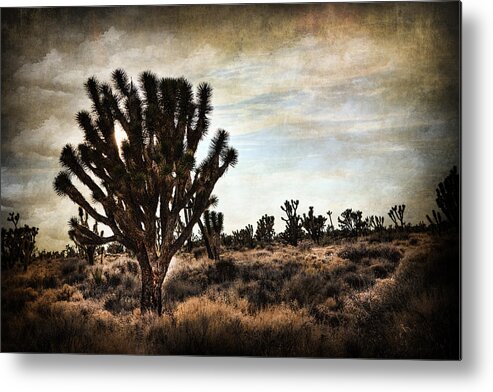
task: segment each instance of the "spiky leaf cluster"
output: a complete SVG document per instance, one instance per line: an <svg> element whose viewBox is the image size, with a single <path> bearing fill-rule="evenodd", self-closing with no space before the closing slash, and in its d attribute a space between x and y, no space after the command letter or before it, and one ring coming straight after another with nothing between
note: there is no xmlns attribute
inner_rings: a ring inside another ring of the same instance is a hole
<svg viewBox="0 0 493 392"><path fill-rule="evenodd" d="M80 111L75 118L84 134L84 142L76 146L66 145L61 153L60 162L64 168L55 179L54 187L57 194L67 196L86 211L94 220L110 227L114 235L107 237L96 236L79 222L72 221L72 227L84 242L96 245L117 241L137 253L146 251L151 259L157 259L159 254L173 255L189 236L204 210L217 200L210 194L215 184L228 168L237 163L237 151L228 145L229 135L225 130L218 130L212 139L207 157L199 164L194 160L199 143L208 132L212 89L206 82L199 85L195 95L190 84L186 79L159 78L151 72L142 73L137 84L133 83L123 70L116 70L112 76L112 84L102 83L91 77L84 86L93 104L91 111ZM190 220L176 239L175 235L179 222L179 215L187 205L191 210ZM92 201L87 200L73 183L73 176L90 190ZM156 216L160 219L159 229L163 232L161 250L155 250L156 235ZM117 126L126 134L126 139L119 147L115 135ZM99 204L102 209L96 210L94 203Z"/></svg>
<svg viewBox="0 0 493 392"><path fill-rule="evenodd" d="M209 235L220 235L222 232L224 227L223 224L224 216L223 218L223 213L219 212L206 210L203 215L203 219L206 230Z"/></svg>

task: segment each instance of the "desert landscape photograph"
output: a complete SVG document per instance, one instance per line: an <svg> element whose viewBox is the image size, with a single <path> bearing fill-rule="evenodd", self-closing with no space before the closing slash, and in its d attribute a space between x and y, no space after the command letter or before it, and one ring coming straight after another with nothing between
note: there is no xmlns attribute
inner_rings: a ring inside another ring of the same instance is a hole
<svg viewBox="0 0 493 392"><path fill-rule="evenodd" d="M30 8L1 8L1 352L395 359L461 360L461 6L459 2L343 3Z"/></svg>

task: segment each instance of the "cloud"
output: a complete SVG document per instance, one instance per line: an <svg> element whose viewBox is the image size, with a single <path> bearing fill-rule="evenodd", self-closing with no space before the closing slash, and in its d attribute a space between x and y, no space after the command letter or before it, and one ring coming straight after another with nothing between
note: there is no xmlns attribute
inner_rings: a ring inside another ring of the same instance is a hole
<svg viewBox="0 0 493 392"><path fill-rule="evenodd" d="M15 153L18 158L30 160L47 159L52 160L57 159L63 146L68 143L76 144L81 141L80 132L74 124L70 124L60 120L53 116L50 116L38 127L34 129L24 129L12 139L10 147ZM59 137L64 134L64 137Z"/></svg>

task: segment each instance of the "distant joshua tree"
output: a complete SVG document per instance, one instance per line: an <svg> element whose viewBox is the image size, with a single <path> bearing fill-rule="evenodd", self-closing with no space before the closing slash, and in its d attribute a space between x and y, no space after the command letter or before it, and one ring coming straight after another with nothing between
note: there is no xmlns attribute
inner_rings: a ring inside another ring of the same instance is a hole
<svg viewBox="0 0 493 392"><path fill-rule="evenodd" d="M443 224L442 218L440 213L433 209L432 212L433 220L429 215L425 215L433 231L436 231L439 235L441 232L441 228Z"/></svg>
<svg viewBox="0 0 493 392"><path fill-rule="evenodd" d="M254 248L255 246L255 242L254 231L253 227L250 223L249 225L245 226L245 228L238 231L233 231L232 233L233 239L233 243L237 246L243 247Z"/></svg>
<svg viewBox="0 0 493 392"><path fill-rule="evenodd" d="M329 217L329 223L331 223L327 225L327 233L333 232L334 230L334 226L332 220L332 216L333 212L329 210L328 209L327 214Z"/></svg>
<svg viewBox="0 0 493 392"><path fill-rule="evenodd" d="M324 228L327 218L321 215L315 216L314 213L314 208L310 205L308 215L303 214L302 223L303 227L314 242L318 244L323 236L324 232Z"/></svg>
<svg viewBox="0 0 493 392"><path fill-rule="evenodd" d="M437 197L436 202L439 208L440 208L450 224L458 228L460 220L460 183L458 171L456 166L454 166L447 177L445 178L443 182L440 182L436 190Z"/></svg>
<svg viewBox="0 0 493 392"><path fill-rule="evenodd" d="M85 232L90 229L88 212L84 211L82 207L79 207L79 218L74 217L70 219L69 224L71 228L68 232L70 238L75 244L80 253L82 253L86 259L89 265L94 265L94 256L97 250L97 246L80 239L84 237L84 233ZM103 237L104 235L104 231L98 232L98 224L96 220L92 227L92 232L96 235ZM81 232L78 227L84 227L84 228L84 232Z"/></svg>
<svg viewBox="0 0 493 392"><path fill-rule="evenodd" d="M379 231L384 230L385 226L384 225L384 217L382 216L377 216L373 215L368 217L364 220L368 228L375 231Z"/></svg>
<svg viewBox="0 0 493 392"><path fill-rule="evenodd" d="M349 234L357 236L361 234L365 231L366 227L366 223L362 218L362 211L354 211L351 209L347 209L343 212L342 212L340 217L338 217L338 223L341 230Z"/></svg>
<svg viewBox="0 0 493 392"><path fill-rule="evenodd" d="M281 219L286 222L286 227L284 233L281 234L282 239L294 246L298 246L298 242L301 238L303 234L302 229L302 221L301 216L297 214L297 209L299 204L299 200L292 200L290 201L286 200L284 204L281 208L286 214L286 218L282 217Z"/></svg>
<svg viewBox="0 0 493 392"><path fill-rule="evenodd" d="M407 205L404 204L400 205L396 205L391 208L388 213L388 215L394 223L396 229L405 227L404 216L406 206Z"/></svg>
<svg viewBox="0 0 493 392"><path fill-rule="evenodd" d="M13 229L2 228L1 233L1 260L3 269L11 269L16 263L21 263L24 271L27 271L28 265L30 264L34 257L36 249L36 237L39 231L38 227L32 227L25 225L22 227L18 227L18 223L21 215L18 213L11 212L6 220L15 225Z"/></svg>
<svg viewBox="0 0 493 392"><path fill-rule="evenodd" d="M54 180L54 190L61 196L67 196L97 222L110 227L112 234L104 238L78 222L70 222L78 241L86 245L97 246L117 241L136 255L142 274L141 310L162 313L162 284L173 256L188 239L204 211L218 201L212 194L215 184L224 173L237 162L237 151L228 146L229 134L219 129L212 139L208 155L199 165L194 157L199 143L208 131L212 89L207 83L199 84L195 98L191 85L186 79L159 78L151 72L141 73L138 85L132 82L123 70L116 70L112 75L114 91L108 83L100 83L93 77L84 85L93 104L91 112L82 111L77 114L77 121L84 134L84 142L76 147L67 144L62 150L60 161L64 168ZM72 175L89 189L91 198L86 198L72 181ZM121 127L127 138L119 147L115 135L115 127ZM186 211L188 219L182 223Z"/></svg>
<svg viewBox="0 0 493 392"><path fill-rule="evenodd" d="M257 241L264 243L271 243L273 240L275 235L274 226L275 219L274 216L270 216L265 213L257 222L257 227L255 235Z"/></svg>
<svg viewBox="0 0 493 392"><path fill-rule="evenodd" d="M224 227L223 224L223 215L221 212L217 213L215 211L209 212L209 210L205 210L203 216L203 224L200 226L206 247L209 259L220 261L220 255L221 235Z"/></svg>
<svg viewBox="0 0 493 392"><path fill-rule="evenodd" d="M436 189L436 203L446 217L446 221L442 220L440 212L433 210L432 211L433 220L428 214L426 217L429 222L432 229L440 233L442 226L446 225L457 228L459 227L460 217L460 180L456 165L450 171L449 175L443 180L445 181L439 183Z"/></svg>

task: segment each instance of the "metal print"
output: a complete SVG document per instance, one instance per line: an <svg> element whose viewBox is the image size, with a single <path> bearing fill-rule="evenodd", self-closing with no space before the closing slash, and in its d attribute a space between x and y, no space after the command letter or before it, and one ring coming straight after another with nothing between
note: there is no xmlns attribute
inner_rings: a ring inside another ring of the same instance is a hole
<svg viewBox="0 0 493 392"><path fill-rule="evenodd" d="M213 355L354 358L460 359L460 2L414 3L367 3L287 4L2 9L1 96L1 284L1 351L8 352L176 355Z"/></svg>

